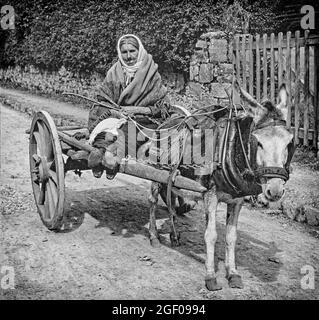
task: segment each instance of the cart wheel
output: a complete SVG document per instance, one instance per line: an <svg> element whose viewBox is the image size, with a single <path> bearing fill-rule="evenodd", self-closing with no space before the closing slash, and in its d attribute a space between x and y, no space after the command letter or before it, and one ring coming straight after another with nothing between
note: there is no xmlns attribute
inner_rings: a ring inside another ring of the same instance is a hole
<svg viewBox="0 0 319 320"><path fill-rule="evenodd" d="M61 226L63 217L65 195L64 172L64 165L59 137L56 127L50 115L45 110L37 112L32 121L30 133L29 152L31 179L32 186L35 200L41 220L48 229L58 231Z"/></svg>

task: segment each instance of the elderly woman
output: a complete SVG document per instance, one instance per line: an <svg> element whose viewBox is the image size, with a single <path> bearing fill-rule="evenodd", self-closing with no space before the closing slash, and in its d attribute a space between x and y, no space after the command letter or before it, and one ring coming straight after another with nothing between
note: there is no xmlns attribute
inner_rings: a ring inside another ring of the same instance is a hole
<svg viewBox="0 0 319 320"><path fill-rule="evenodd" d="M153 121L153 129L154 123L159 122L167 117L169 104L166 98L167 89L163 86L160 75L158 72L158 66L153 60L152 56L146 52L139 38L132 34L128 34L123 36L119 39L117 44L118 60L108 71L106 77L98 91L97 99L106 103L110 103L110 99L131 115L145 115L139 120L146 126L151 127L152 119L160 121ZM101 162L105 152L105 135L100 134L95 140L93 146L97 148L89 155L88 164L96 177L100 177L103 172ZM113 112L102 106L95 105L90 112L88 125L90 133L94 129L99 122L109 117L116 117Z"/></svg>

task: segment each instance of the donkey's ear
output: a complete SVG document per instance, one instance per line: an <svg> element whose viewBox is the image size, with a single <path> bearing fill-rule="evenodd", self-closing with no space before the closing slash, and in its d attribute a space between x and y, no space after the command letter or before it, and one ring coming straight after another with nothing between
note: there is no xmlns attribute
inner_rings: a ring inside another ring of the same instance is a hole
<svg viewBox="0 0 319 320"><path fill-rule="evenodd" d="M281 111L283 118L283 120L287 121L288 108L287 107L288 93L286 89L286 85L284 83L280 86L278 96L278 103L276 107L278 109Z"/></svg>
<svg viewBox="0 0 319 320"><path fill-rule="evenodd" d="M240 87L239 83L238 82L236 78L234 81L234 88L239 94L243 101L247 102L247 110L250 116L253 117L255 123L258 123L259 121L267 111L264 107L253 98L250 94Z"/></svg>

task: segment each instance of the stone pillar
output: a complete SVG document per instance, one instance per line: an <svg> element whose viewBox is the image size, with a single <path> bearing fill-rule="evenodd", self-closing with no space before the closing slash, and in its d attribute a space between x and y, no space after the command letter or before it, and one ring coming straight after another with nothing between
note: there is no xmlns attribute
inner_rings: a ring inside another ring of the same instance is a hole
<svg viewBox="0 0 319 320"><path fill-rule="evenodd" d="M224 32L218 31L216 32L210 32L202 35L195 45L195 49L190 64L190 81L188 85L190 93L198 98L198 107L204 107L204 106L218 103L223 104L229 101L222 98L227 98L226 89L230 90L233 75L232 52L231 43Z"/></svg>

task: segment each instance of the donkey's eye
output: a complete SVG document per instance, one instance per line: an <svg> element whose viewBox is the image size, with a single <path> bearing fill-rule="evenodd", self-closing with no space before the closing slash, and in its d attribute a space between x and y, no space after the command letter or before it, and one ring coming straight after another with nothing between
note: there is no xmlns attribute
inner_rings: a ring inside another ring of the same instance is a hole
<svg viewBox="0 0 319 320"><path fill-rule="evenodd" d="M263 145L258 141L257 143L258 147L262 148L263 150Z"/></svg>

